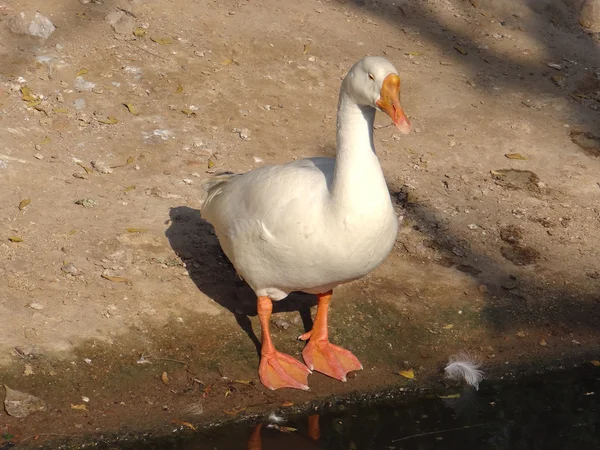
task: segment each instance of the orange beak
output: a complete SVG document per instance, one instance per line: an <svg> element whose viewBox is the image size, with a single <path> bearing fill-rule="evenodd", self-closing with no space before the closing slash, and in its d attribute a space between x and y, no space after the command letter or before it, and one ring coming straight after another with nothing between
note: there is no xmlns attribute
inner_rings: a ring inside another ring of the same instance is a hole
<svg viewBox="0 0 600 450"><path fill-rule="evenodd" d="M399 100L400 94L400 79L398 75L394 74L389 74L384 80L380 93L380 98L376 103L379 108L389 115L392 120L401 133L406 134L410 133L411 129L411 125L403 110Z"/></svg>

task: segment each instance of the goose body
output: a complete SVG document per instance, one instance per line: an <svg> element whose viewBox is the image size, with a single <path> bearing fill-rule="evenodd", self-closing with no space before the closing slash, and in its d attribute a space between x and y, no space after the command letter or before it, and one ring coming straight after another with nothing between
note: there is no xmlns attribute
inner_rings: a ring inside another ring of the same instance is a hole
<svg viewBox="0 0 600 450"><path fill-rule="evenodd" d="M396 70L384 57L367 57L354 65L342 84L338 106L336 158L309 158L281 165L265 166L243 174L218 176L206 186L208 193L201 216L212 224L223 250L238 272L253 289L259 299L281 300L294 290L315 294L326 294L338 285L364 276L380 265L393 247L397 234L398 222L374 147L373 126L376 108L382 109L390 115L401 131L408 132L410 126L398 102L399 82Z"/></svg>

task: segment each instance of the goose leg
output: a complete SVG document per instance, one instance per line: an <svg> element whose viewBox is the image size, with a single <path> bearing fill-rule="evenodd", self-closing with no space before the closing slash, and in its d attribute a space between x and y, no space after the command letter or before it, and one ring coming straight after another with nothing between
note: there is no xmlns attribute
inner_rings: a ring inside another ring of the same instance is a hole
<svg viewBox="0 0 600 450"><path fill-rule="evenodd" d="M318 295L318 303L316 317L312 330L300 336L299 340L309 340L309 341L302 353L304 361L311 370L315 370L331 377L345 382L347 373L357 370L362 370L363 366L355 356L349 351L330 343L328 336L328 312L332 294L332 290L327 293Z"/></svg>
<svg viewBox="0 0 600 450"><path fill-rule="evenodd" d="M281 388L295 388L304 390L308 390L307 378L311 371L304 365L290 356L286 354L278 352L273 344L270 333L270 319L272 311L272 302L270 298L266 297L258 297L257 304L258 313L262 331L262 338L261 359L259 369L259 376L262 384L268 388L273 390Z"/></svg>

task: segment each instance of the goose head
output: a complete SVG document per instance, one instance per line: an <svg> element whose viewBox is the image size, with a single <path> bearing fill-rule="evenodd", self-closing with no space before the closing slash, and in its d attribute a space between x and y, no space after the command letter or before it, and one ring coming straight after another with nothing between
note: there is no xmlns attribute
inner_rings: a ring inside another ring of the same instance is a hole
<svg viewBox="0 0 600 450"><path fill-rule="evenodd" d="M388 115L401 133L408 134L411 129L410 123L400 103L400 78L396 69L386 58L377 56L368 56L359 61L351 68L342 85L342 89L360 106L369 106Z"/></svg>

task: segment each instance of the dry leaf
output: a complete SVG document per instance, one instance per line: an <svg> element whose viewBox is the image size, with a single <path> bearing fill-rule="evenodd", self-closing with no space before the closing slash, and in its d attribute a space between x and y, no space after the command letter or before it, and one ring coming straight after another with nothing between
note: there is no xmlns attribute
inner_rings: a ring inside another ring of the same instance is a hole
<svg viewBox="0 0 600 450"><path fill-rule="evenodd" d="M444 396L442 396L438 395L438 398L443 399L456 399L461 397L461 394L459 393L455 393L457 394L452 394Z"/></svg>
<svg viewBox="0 0 600 450"><path fill-rule="evenodd" d="M236 408L232 410L223 410L224 413L229 415L233 415L233 416L237 415L242 412L247 408L245 407L239 407L241 408Z"/></svg>
<svg viewBox="0 0 600 450"><path fill-rule="evenodd" d="M135 106L129 103L123 103L123 107L124 105L132 115L137 116L139 113L135 107Z"/></svg>
<svg viewBox="0 0 600 450"><path fill-rule="evenodd" d="M234 380L235 384L236 383L247 385L249 385L253 382L249 380Z"/></svg>
<svg viewBox="0 0 600 450"><path fill-rule="evenodd" d="M27 86L23 86L20 90L22 94L22 100L23 100L27 102L33 102L37 100L35 96L33 95L31 90Z"/></svg>
<svg viewBox="0 0 600 450"><path fill-rule="evenodd" d="M600 367L600 361L596 360L591 360L593 361L590 361L592 365L597 366L595 367Z"/></svg>
<svg viewBox="0 0 600 450"><path fill-rule="evenodd" d="M41 104L41 100L34 100L32 101L28 101L27 103L27 107L30 107L35 108L39 105Z"/></svg>
<svg viewBox="0 0 600 450"><path fill-rule="evenodd" d="M197 431L196 427L191 424L191 423L184 421L183 421L176 419L172 419L171 422L172 424L176 424L184 426L189 428L193 430L193 431Z"/></svg>
<svg viewBox="0 0 600 450"><path fill-rule="evenodd" d="M162 38L150 37L150 40L160 45L169 45L173 43L173 41L169 38Z"/></svg>
<svg viewBox="0 0 600 450"><path fill-rule="evenodd" d="M283 403L280 405L283 407L289 407L294 406L294 403L290 401L287 401Z"/></svg>
<svg viewBox="0 0 600 450"><path fill-rule="evenodd" d="M88 73L88 69L84 68L81 69L77 72L76 77L78 77L84 75Z"/></svg>
<svg viewBox="0 0 600 450"><path fill-rule="evenodd" d="M23 239L21 237L15 236L11 236L7 239L10 241L16 243L23 242Z"/></svg>
<svg viewBox="0 0 600 450"><path fill-rule="evenodd" d="M64 114L68 113L68 109L64 108L55 108L54 107L53 112L57 113L61 113Z"/></svg>
<svg viewBox="0 0 600 450"><path fill-rule="evenodd" d="M127 165L131 164L135 161L135 157L131 156L129 157L128 158L126 162Z"/></svg>
<svg viewBox="0 0 600 450"><path fill-rule="evenodd" d="M98 120L100 123L112 125L118 123L118 121L115 117L111 116L110 116L105 119L100 119Z"/></svg>
<svg viewBox="0 0 600 450"><path fill-rule="evenodd" d="M26 208L31 202L31 200L29 199L25 199L21 201L18 206L19 210L22 210Z"/></svg>
<svg viewBox="0 0 600 450"><path fill-rule="evenodd" d="M279 426L278 429L279 431L287 433L292 432L298 431L296 430L298 429L291 427L283 426Z"/></svg>
<svg viewBox="0 0 600 450"><path fill-rule="evenodd" d="M122 283L131 284L131 281L128 279L124 277L116 276L111 276L103 274L102 273L101 277L109 281L117 283Z"/></svg>
<svg viewBox="0 0 600 450"><path fill-rule="evenodd" d="M167 385L169 384L169 380L167 372L163 372L161 376L161 379L164 384Z"/></svg>
<svg viewBox="0 0 600 450"><path fill-rule="evenodd" d="M311 44L310 42L306 44L304 44L304 45L303 53L301 54L305 55L307 54L310 48Z"/></svg>
<svg viewBox="0 0 600 450"><path fill-rule="evenodd" d="M506 158L516 160L527 160L528 158L523 156L519 153L508 153L504 155Z"/></svg>
<svg viewBox="0 0 600 450"><path fill-rule="evenodd" d="M226 66L232 64L234 61L232 57L228 57L226 58L225 58L221 61L221 65Z"/></svg>
<svg viewBox="0 0 600 450"><path fill-rule="evenodd" d="M50 143L51 141L51 140L47 135L40 143L40 145L45 145Z"/></svg>
<svg viewBox="0 0 600 450"><path fill-rule="evenodd" d="M412 369L408 369L410 370L400 371L399 374L400 375L408 379L415 379L414 370Z"/></svg>
<svg viewBox="0 0 600 450"><path fill-rule="evenodd" d="M450 324L446 325L443 327L441 328L446 329L451 329L455 326L453 324Z"/></svg>
<svg viewBox="0 0 600 450"><path fill-rule="evenodd" d="M183 93L184 89L182 85L180 84L179 83L176 89L175 94L178 94Z"/></svg>
<svg viewBox="0 0 600 450"><path fill-rule="evenodd" d="M25 366L23 374L25 376L29 376L34 375L34 371L32 365L30 364L25 364Z"/></svg>
<svg viewBox="0 0 600 450"><path fill-rule="evenodd" d="M215 162L211 159L209 159L208 164L208 169L212 169L215 165Z"/></svg>
<svg viewBox="0 0 600 450"><path fill-rule="evenodd" d="M142 233L148 231L146 228L126 228L126 231L130 233Z"/></svg>
<svg viewBox="0 0 600 450"><path fill-rule="evenodd" d="M137 27L133 32L134 36L139 37L144 37L146 34L146 30L140 27Z"/></svg>
<svg viewBox="0 0 600 450"><path fill-rule="evenodd" d="M76 405L72 404L71 405L71 409L74 410L80 410L87 411L87 405L83 404Z"/></svg>
<svg viewBox="0 0 600 450"><path fill-rule="evenodd" d="M137 188L136 187L135 185L134 185L130 186L127 187L122 191L126 193L131 191Z"/></svg>
<svg viewBox="0 0 600 450"><path fill-rule="evenodd" d="M188 109L182 109L184 110L180 111L188 116L191 116L196 115L196 112Z"/></svg>
<svg viewBox="0 0 600 450"><path fill-rule="evenodd" d="M32 413L46 410L46 405L44 401L39 398L32 395L11 389L8 386L4 385L6 392L4 403L5 410L10 416L18 418L23 418Z"/></svg>
<svg viewBox="0 0 600 450"><path fill-rule="evenodd" d="M456 45L455 44L454 49L463 55L467 55L468 53L464 48L458 45Z"/></svg>
<svg viewBox="0 0 600 450"><path fill-rule="evenodd" d="M74 230L70 230L68 234L69 236L73 235L77 233L77 230L73 229Z"/></svg>

